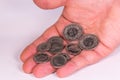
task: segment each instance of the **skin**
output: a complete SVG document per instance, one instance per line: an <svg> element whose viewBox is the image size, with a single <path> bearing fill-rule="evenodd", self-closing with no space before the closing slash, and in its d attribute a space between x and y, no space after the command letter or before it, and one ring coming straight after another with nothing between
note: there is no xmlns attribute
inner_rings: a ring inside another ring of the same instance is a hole
<svg viewBox="0 0 120 80"><path fill-rule="evenodd" d="M34 0L35 4L39 7L45 9L53 9L62 6L64 6L64 8L63 12L61 16L55 24L54 24L48 29L36 40L25 48L20 57L24 64L23 65L23 69L25 73L33 73L34 76L39 78L44 77L56 71L56 75L59 77L64 77L68 76L81 69L92 64L94 64L99 61L101 60L113 52L120 44L120 37L118 37L120 33L120 0L51 0ZM49 38L53 36L57 36L61 35L62 37L62 32L65 26L73 22L74 22L80 24L83 28L85 33L90 33L94 34L98 36L100 40L100 42L98 46L92 50L86 51L81 51L83 52L79 55L72 58L66 65L61 68L57 70L56 70L51 66L49 62L41 64L36 64L33 60L33 54L35 54L36 50L36 46L45 41Z"/></svg>

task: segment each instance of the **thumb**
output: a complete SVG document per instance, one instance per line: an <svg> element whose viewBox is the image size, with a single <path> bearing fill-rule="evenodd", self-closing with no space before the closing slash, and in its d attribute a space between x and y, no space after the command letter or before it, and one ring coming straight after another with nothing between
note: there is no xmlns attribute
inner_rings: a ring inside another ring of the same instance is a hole
<svg viewBox="0 0 120 80"><path fill-rule="evenodd" d="M53 1L49 0L33 0L35 4L39 7L43 9L52 9L62 6L66 5L65 4L66 0L51 0Z"/></svg>

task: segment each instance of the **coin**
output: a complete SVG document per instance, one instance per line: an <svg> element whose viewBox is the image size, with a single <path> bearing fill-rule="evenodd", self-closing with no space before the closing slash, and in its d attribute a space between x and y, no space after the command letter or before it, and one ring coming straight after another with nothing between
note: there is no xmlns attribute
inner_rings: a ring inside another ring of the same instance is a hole
<svg viewBox="0 0 120 80"><path fill-rule="evenodd" d="M79 53L83 50L79 48L78 44L69 43L66 47L66 51L70 54L72 55L76 55L81 54Z"/></svg>
<svg viewBox="0 0 120 80"><path fill-rule="evenodd" d="M48 44L49 42L51 46L49 50L50 53L53 54L57 53L62 51L64 47L63 40L61 37L57 36L55 36L51 37L48 41Z"/></svg>
<svg viewBox="0 0 120 80"><path fill-rule="evenodd" d="M60 52L63 50L64 46L63 44L58 42L57 44L57 42L53 42L52 44L51 42L51 48L49 50L50 53L53 54Z"/></svg>
<svg viewBox="0 0 120 80"><path fill-rule="evenodd" d="M79 42L79 47L82 49L89 50L94 48L98 45L99 41L98 37L96 35L92 34L86 34L82 36Z"/></svg>
<svg viewBox="0 0 120 80"><path fill-rule="evenodd" d="M44 52L49 50L51 46L48 42L46 42L39 44L37 47L37 52Z"/></svg>
<svg viewBox="0 0 120 80"><path fill-rule="evenodd" d="M59 43L63 43L63 39L60 37L58 36L55 36L51 37L49 40L48 38L48 43L55 43L55 42Z"/></svg>
<svg viewBox="0 0 120 80"><path fill-rule="evenodd" d="M50 60L50 57L45 53L38 53L33 56L33 60L37 63L41 63L46 62Z"/></svg>
<svg viewBox="0 0 120 80"><path fill-rule="evenodd" d="M53 67L55 68L59 68L65 65L68 61L68 56L62 54L58 54L52 57L50 62Z"/></svg>
<svg viewBox="0 0 120 80"><path fill-rule="evenodd" d="M70 60L70 56L66 53L62 53L57 55L62 55L63 56L68 60Z"/></svg>
<svg viewBox="0 0 120 80"><path fill-rule="evenodd" d="M63 31L63 35L67 41L68 40L71 41L79 39L83 34L83 30L81 26L75 23L73 23L71 24L66 26L64 30Z"/></svg>

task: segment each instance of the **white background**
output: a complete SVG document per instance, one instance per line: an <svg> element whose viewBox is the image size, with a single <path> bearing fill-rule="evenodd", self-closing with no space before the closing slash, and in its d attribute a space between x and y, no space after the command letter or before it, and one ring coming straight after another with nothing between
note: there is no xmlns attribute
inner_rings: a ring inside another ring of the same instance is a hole
<svg viewBox="0 0 120 80"><path fill-rule="evenodd" d="M100 62L91 66L85 68L73 74L73 75L66 78L59 78L54 74L48 76L44 78L38 79L40 78L36 78L32 75L26 74L22 71L22 63L19 58L20 54L25 47L27 45L36 39L40 35L51 25L58 19L62 11L63 8L64 7L53 10L43 10L38 8L32 1L33 0L0 0L0 80L54 80L78 80L120 80L120 47L117 49L109 56Z"/></svg>

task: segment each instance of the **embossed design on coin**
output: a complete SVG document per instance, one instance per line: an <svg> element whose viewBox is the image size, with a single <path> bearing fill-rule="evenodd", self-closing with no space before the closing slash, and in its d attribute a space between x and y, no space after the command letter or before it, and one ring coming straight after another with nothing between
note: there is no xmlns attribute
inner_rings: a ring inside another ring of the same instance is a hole
<svg viewBox="0 0 120 80"><path fill-rule="evenodd" d="M77 24L73 23L74 24L67 25L64 30L63 32L63 36L66 37L64 38L70 41L76 40L80 38L83 34L83 30L81 26Z"/></svg>
<svg viewBox="0 0 120 80"><path fill-rule="evenodd" d="M58 54L54 56L53 56L50 62L53 67L55 68L59 68L65 65L68 61L70 59L68 55L65 55L65 53L60 53L62 54Z"/></svg>
<svg viewBox="0 0 120 80"><path fill-rule="evenodd" d="M44 42L46 43L42 43L37 46L37 52L44 52L49 50L51 46L50 43Z"/></svg>
<svg viewBox="0 0 120 80"><path fill-rule="evenodd" d="M62 38L55 36L53 37L52 37L48 40L48 44L49 42L51 44L51 48L49 50L50 53L53 54L57 53L62 51L64 47L63 40Z"/></svg>
<svg viewBox="0 0 120 80"><path fill-rule="evenodd" d="M75 44L71 43L67 45L66 48L67 52L71 54L71 55L75 55L75 56L79 54L81 54L79 53L83 50L82 49L81 50L77 44Z"/></svg>
<svg viewBox="0 0 120 80"><path fill-rule="evenodd" d="M54 36L49 39L48 40L49 43L53 43L57 42L58 43L63 43L63 39L61 37L57 36Z"/></svg>
<svg viewBox="0 0 120 80"><path fill-rule="evenodd" d="M45 53L37 53L33 56L33 60L37 63L41 63L46 62L50 60L50 57Z"/></svg>
<svg viewBox="0 0 120 80"><path fill-rule="evenodd" d="M92 34L86 34L82 36L79 42L79 47L82 49L89 50L94 48L98 45L99 41L98 37L96 35Z"/></svg>

